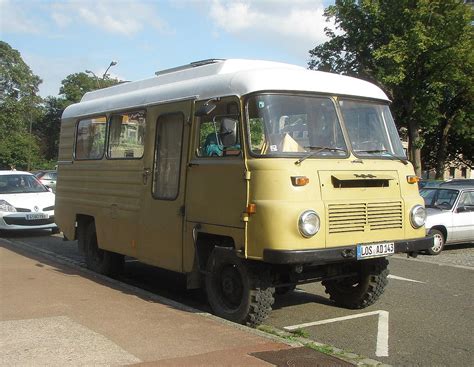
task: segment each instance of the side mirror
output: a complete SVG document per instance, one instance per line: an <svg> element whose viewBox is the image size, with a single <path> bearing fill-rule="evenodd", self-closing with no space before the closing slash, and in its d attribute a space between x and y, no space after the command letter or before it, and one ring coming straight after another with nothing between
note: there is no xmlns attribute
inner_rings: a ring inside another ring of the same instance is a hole
<svg viewBox="0 0 474 367"><path fill-rule="evenodd" d="M459 206L456 210L456 213L460 213L467 212L469 211L467 207L463 206Z"/></svg>
<svg viewBox="0 0 474 367"><path fill-rule="evenodd" d="M203 105L195 112L195 116L197 117L206 116L213 112L217 106L213 103L209 101L210 102L207 102Z"/></svg>

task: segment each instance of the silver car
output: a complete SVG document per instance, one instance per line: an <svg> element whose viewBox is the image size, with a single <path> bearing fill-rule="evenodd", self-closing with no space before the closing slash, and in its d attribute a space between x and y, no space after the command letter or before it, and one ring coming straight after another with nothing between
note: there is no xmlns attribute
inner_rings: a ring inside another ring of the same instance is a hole
<svg viewBox="0 0 474 367"><path fill-rule="evenodd" d="M474 241L474 185L446 184L439 187L421 189L420 193L424 200L427 211L427 218L425 224L427 234L434 237L434 245L427 251L432 255L438 255L443 249L445 244L464 243Z"/></svg>

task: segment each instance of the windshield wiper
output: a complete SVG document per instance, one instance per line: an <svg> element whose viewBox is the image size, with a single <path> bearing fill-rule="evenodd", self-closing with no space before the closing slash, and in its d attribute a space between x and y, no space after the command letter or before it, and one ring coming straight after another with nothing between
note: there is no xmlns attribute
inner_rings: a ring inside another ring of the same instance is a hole
<svg viewBox="0 0 474 367"><path fill-rule="evenodd" d="M377 149L375 150L355 150L356 153L362 152L363 153L385 153L390 157L400 161L401 162L405 165L409 164L407 160L393 154L387 150L385 149Z"/></svg>
<svg viewBox="0 0 474 367"><path fill-rule="evenodd" d="M341 151L346 153L347 152L345 149L333 147L321 146L308 146L303 148L307 149L311 149L314 150L310 152L306 155L302 157L295 162L295 165L299 165L300 163L308 158L313 156L321 152L326 150L331 151Z"/></svg>

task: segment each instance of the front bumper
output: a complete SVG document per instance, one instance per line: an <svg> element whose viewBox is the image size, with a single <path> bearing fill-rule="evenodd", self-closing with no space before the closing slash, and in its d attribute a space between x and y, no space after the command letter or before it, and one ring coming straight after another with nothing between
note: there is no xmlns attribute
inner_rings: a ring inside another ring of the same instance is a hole
<svg viewBox="0 0 474 367"><path fill-rule="evenodd" d="M314 265L348 261L357 259L357 244L351 246L306 250L279 250L265 249L263 255L264 262L275 264L310 264ZM407 240L393 241L395 246L395 253L416 253L420 251L425 250L433 246L433 237L422 237L424 238L409 239Z"/></svg>
<svg viewBox="0 0 474 367"><path fill-rule="evenodd" d="M49 215L48 219L27 220L25 216L20 214L13 215L8 215L0 216L0 230L17 230L40 229L48 229L57 228L54 215Z"/></svg>

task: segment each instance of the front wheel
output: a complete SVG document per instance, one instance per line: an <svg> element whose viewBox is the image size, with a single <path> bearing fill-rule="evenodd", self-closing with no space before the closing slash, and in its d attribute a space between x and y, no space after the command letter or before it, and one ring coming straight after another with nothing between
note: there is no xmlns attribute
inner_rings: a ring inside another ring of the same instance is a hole
<svg viewBox="0 0 474 367"><path fill-rule="evenodd" d="M434 239L434 243L432 247L428 248L427 251L430 255L439 255L443 249L445 244L445 238L442 232L436 229L430 229L429 233L429 236L433 236Z"/></svg>
<svg viewBox="0 0 474 367"><path fill-rule="evenodd" d="M270 274L266 269L258 264L252 264L242 261L231 249L219 250L214 249L209 257L207 265L207 272L205 280L205 286L209 303L214 313L218 316L234 322L243 324L248 326L255 327L263 322L271 311L274 300L274 289L271 285Z"/></svg>
<svg viewBox="0 0 474 367"><path fill-rule="evenodd" d="M375 259L363 260L351 264L347 264L344 271L350 273L354 273L354 275L340 279L324 280L322 283L331 299L339 306L351 309L360 309L365 308L375 303L383 293L385 288L388 283L388 260L385 258L379 258Z"/></svg>

